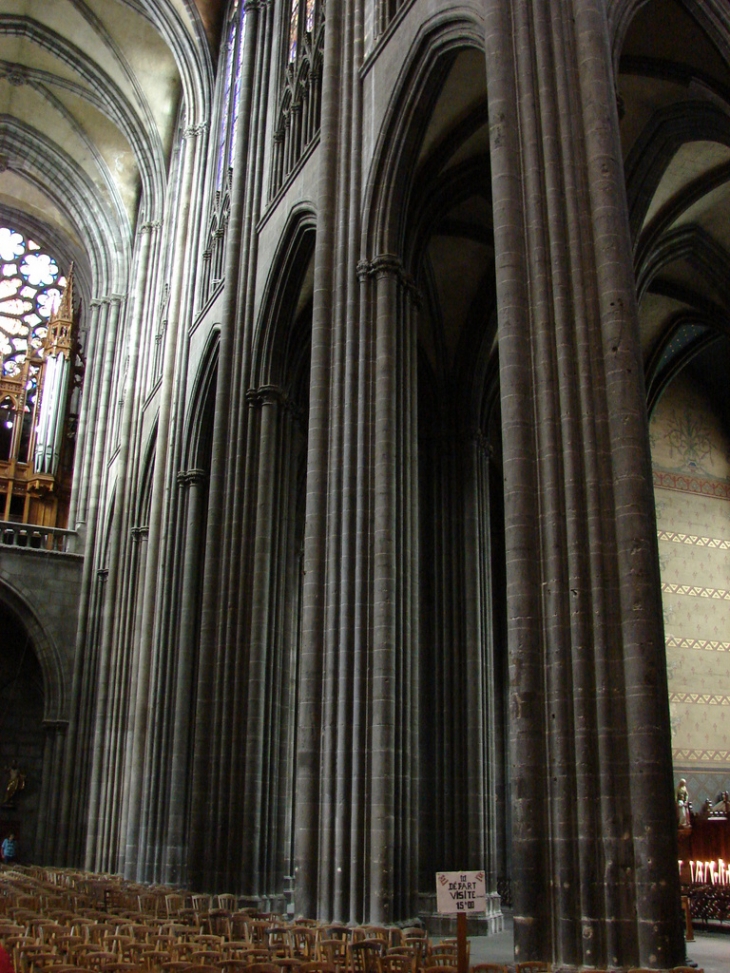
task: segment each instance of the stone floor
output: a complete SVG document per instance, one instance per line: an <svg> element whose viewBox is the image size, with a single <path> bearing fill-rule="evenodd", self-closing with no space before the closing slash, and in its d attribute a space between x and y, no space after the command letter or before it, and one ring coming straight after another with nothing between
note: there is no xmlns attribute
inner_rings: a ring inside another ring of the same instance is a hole
<svg viewBox="0 0 730 973"><path fill-rule="evenodd" d="M695 942L687 944L687 957L697 963L704 973L730 973L730 927L719 928L711 931L695 930ZM471 965L487 961L513 964L513 933L511 916L505 916L505 932L487 937L471 937L470 958Z"/></svg>

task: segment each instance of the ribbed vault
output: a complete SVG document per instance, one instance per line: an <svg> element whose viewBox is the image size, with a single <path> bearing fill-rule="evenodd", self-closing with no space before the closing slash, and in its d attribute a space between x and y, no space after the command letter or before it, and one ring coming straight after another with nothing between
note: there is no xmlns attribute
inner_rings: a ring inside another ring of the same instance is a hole
<svg viewBox="0 0 730 973"><path fill-rule="evenodd" d="M83 298L125 291L134 234L139 220L160 221L170 155L180 108L184 106L186 124L196 125L207 120L211 70L210 52L217 28L219 3L188 0L57 0L40 3L29 0L7 0L0 15L0 217L52 248L61 262L76 262L78 283Z"/></svg>
<svg viewBox="0 0 730 973"><path fill-rule="evenodd" d="M726 14L714 2L700 6L690 0L650 0L644 3L612 4L623 34L618 81L630 222L633 237L640 308L640 322L650 408L677 371L693 360L699 384L715 387L710 374L720 359L730 368L730 309L726 284L730 270L730 74L727 57L730 41ZM711 353L702 354L711 339Z"/></svg>

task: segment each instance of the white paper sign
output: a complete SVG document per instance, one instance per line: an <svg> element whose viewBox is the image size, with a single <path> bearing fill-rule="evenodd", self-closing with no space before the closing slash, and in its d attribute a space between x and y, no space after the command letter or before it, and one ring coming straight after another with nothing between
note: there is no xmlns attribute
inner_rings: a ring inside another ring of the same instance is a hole
<svg viewBox="0 0 730 973"><path fill-rule="evenodd" d="M436 874L437 900L437 911L442 914L475 913L487 911L485 876L484 871L474 871L470 872L440 872Z"/></svg>

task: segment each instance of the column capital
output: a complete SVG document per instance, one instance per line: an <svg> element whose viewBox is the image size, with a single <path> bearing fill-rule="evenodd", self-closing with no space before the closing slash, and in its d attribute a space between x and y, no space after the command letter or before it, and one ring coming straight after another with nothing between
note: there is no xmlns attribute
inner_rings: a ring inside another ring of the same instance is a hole
<svg viewBox="0 0 730 973"><path fill-rule="evenodd" d="M188 127L183 131L183 139L188 139L195 138L206 132L208 128L208 120L204 119L196 124Z"/></svg>
<svg viewBox="0 0 730 973"><path fill-rule="evenodd" d="M257 406L267 404L278 404L286 406L290 400L287 391L278 386L272 385L266 385L255 389L249 389L246 394L246 398L250 405Z"/></svg>
<svg viewBox="0 0 730 973"><path fill-rule="evenodd" d="M357 272L358 278L362 282L369 278L373 278L377 280L388 279L394 280L401 286L411 292L414 297L418 297L418 290L414 279L407 271L400 256L387 253L378 255L370 260L366 259L360 260L357 265Z"/></svg>
<svg viewBox="0 0 730 973"><path fill-rule="evenodd" d="M187 487L191 485L204 483L207 479L208 475L208 471L194 467L193 469L178 472L176 478L178 486L182 488Z"/></svg>
<svg viewBox="0 0 730 973"><path fill-rule="evenodd" d="M42 719L42 728L49 734L56 733L64 733L67 729L69 724L69 720L59 719L52 720Z"/></svg>

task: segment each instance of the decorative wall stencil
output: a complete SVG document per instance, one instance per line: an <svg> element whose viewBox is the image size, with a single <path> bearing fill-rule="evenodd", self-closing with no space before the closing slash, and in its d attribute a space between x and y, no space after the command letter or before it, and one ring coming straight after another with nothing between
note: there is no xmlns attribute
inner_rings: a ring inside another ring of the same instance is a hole
<svg viewBox="0 0 730 973"><path fill-rule="evenodd" d="M653 474L653 480L655 488L668 489L703 495L725 500L730 500L730 484L720 481L685 475L671 473L654 469Z"/></svg>
<svg viewBox="0 0 730 973"><path fill-rule="evenodd" d="M728 482L728 440L719 417L714 415L704 392L696 387L686 375L680 375L672 384L654 410L651 423L651 436L652 456L654 469L667 472L686 473L701 477L716 478Z"/></svg>
<svg viewBox="0 0 730 973"><path fill-rule="evenodd" d="M658 530L658 539L671 541L675 543L680 543L703 547L709 547L724 550L730 550L730 541L717 538L702 537L695 535L686 534L663 530Z"/></svg>
<svg viewBox="0 0 730 973"><path fill-rule="evenodd" d="M692 471L706 471L705 460L708 466L711 465L713 445L711 436L712 428L704 415L686 407L669 414L669 427L665 434L666 441L670 450L670 455L675 456L680 460L681 468L686 468Z"/></svg>
<svg viewBox="0 0 730 973"><path fill-rule="evenodd" d="M697 649L705 651L730 652L730 643L728 642L701 640L702 639L687 639L677 638L673 636L666 636L666 644L668 649L678 648L679 649Z"/></svg>
<svg viewBox="0 0 730 973"><path fill-rule="evenodd" d="M714 751L692 751L693 757L682 757L683 752L676 751L674 756L675 764L675 775L678 779L682 777L686 779L694 810L697 811L708 799L714 802L718 794L726 790L730 790L730 772L698 771L681 763L683 759L700 762L704 759L707 764L713 765L725 761L730 762L730 753L725 753ZM698 758L695 754L706 755Z"/></svg>
<svg viewBox="0 0 730 973"><path fill-rule="evenodd" d="M673 750L676 777L687 777L693 769L715 767L715 774L697 774L692 796L696 807L711 793L710 777L726 781L730 763L730 579L730 468L727 460L729 440L718 417L711 412L708 399L681 376L668 389L654 411L651 422L652 457L663 602Z"/></svg>
<svg viewBox="0 0 730 973"><path fill-rule="evenodd" d="M698 693L669 693L670 702L687 703L701 703L707 705L711 705L730 706L730 696L726 695L700 694Z"/></svg>
<svg viewBox="0 0 730 973"><path fill-rule="evenodd" d="M676 750L675 753L677 759L696 761L720 761L730 763L730 750L700 750Z"/></svg>
<svg viewBox="0 0 730 973"><path fill-rule="evenodd" d="M690 585L674 584L662 583L662 591L671 594L678 594L693 597L712 598L730 601L730 590L709 588Z"/></svg>

